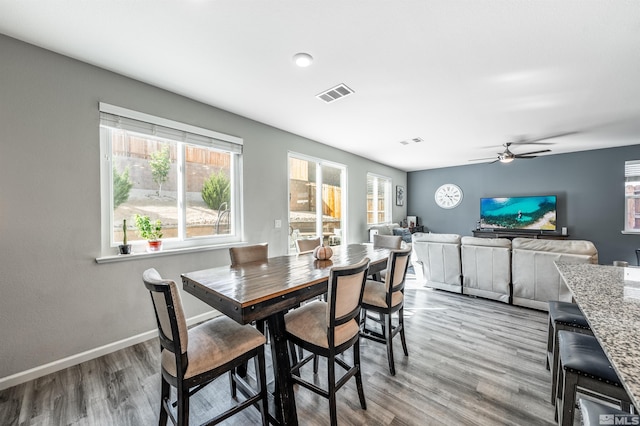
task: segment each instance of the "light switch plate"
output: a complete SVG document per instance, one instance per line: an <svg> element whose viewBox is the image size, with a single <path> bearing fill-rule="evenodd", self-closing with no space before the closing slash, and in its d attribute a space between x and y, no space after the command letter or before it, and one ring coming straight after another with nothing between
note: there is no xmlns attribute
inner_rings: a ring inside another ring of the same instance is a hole
<svg viewBox="0 0 640 426"><path fill-rule="evenodd" d="M640 282L640 268L635 267L624 267L624 280L627 281L633 281Z"/></svg>
<svg viewBox="0 0 640 426"><path fill-rule="evenodd" d="M274 222L275 229L276 228L281 228L282 226L282 221L277 219Z"/></svg>

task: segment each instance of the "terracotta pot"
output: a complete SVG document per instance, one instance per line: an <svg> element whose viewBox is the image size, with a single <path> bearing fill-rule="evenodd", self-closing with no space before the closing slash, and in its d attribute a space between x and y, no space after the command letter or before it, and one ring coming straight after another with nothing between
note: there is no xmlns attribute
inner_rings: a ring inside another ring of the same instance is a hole
<svg viewBox="0 0 640 426"><path fill-rule="evenodd" d="M162 249L162 240L157 240L155 241L148 241L148 246L147 251L151 252L155 252L163 250Z"/></svg>

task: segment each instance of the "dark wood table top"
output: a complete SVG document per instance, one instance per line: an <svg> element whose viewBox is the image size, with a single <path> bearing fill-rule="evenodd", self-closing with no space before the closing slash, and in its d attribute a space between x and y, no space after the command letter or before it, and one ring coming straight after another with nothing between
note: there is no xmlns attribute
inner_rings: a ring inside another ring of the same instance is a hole
<svg viewBox="0 0 640 426"><path fill-rule="evenodd" d="M184 289L241 324L246 324L258 319L263 319L276 312L288 309L303 301L326 292L330 269L335 266L344 266L357 263L365 257L370 259L370 274L385 268L389 253L389 249L375 248L370 244L353 244L346 246L336 246L332 248L334 253L331 259L323 261L315 259L312 254L288 255L269 258L266 262L256 262L235 266L224 266L182 274Z"/></svg>

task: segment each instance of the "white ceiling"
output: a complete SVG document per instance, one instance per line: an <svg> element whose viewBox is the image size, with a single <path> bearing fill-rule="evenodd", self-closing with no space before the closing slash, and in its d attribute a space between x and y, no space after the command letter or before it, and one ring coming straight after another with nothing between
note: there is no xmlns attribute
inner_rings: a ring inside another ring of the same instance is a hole
<svg viewBox="0 0 640 426"><path fill-rule="evenodd" d="M511 147L517 153L549 148L553 154L640 143L640 1L636 0L414 0L0 0L0 33L55 51L288 131L406 171L476 163L468 160L497 156L501 144L524 137L537 138L558 133L580 131L574 135L548 140L549 146L528 145ZM327 105L314 96L342 82L356 93ZM296 52L308 52L316 59L311 67L298 69L291 60ZM399 142L419 137L425 141L403 145Z"/></svg>

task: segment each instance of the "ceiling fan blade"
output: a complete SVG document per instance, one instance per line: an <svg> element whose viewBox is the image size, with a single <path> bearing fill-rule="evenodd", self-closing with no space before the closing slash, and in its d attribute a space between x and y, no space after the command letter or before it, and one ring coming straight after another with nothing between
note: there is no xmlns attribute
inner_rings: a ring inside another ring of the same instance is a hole
<svg viewBox="0 0 640 426"><path fill-rule="evenodd" d="M542 150L524 153L519 154L515 154L515 157L518 158L522 158L523 156L527 156L537 154L548 152L551 152L550 148L545 150Z"/></svg>
<svg viewBox="0 0 640 426"><path fill-rule="evenodd" d="M492 157L485 158L471 159L467 161L483 161L496 159L496 156L492 156ZM496 161L498 161L497 159Z"/></svg>
<svg viewBox="0 0 640 426"><path fill-rule="evenodd" d="M526 140L528 141L512 142L509 144L514 145L525 145L529 144L542 145L552 145L556 143L552 142L540 142L532 141Z"/></svg>
<svg viewBox="0 0 640 426"><path fill-rule="evenodd" d="M533 139L527 139L520 141L514 142L511 144L552 144L550 143L539 143L539 141L541 141L556 138L573 135L575 134L582 133L579 131L572 131L568 132L563 132L554 134Z"/></svg>

